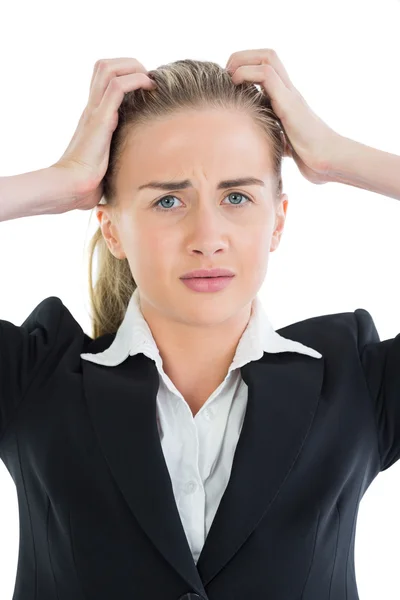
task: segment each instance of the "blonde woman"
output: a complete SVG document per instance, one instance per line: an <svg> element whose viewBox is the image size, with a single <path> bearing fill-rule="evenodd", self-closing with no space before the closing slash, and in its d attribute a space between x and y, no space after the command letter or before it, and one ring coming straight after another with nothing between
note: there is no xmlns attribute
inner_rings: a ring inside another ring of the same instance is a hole
<svg viewBox="0 0 400 600"><path fill-rule="evenodd" d="M0 179L0 221L77 210L95 210L99 225L89 247L92 336L87 335L58 296L44 299L19 326L0 320L0 456L14 480L18 492L21 538L14 600L195 600L272 599L337 600L358 598L354 567L355 524L360 500L373 479L400 458L400 336L381 342L372 318L366 310L315 317L274 331L257 296L267 271L269 253L277 250L284 227L289 197L282 192L281 165L283 156L293 158L302 174L312 183L341 182L400 199L400 157L365 146L337 134L310 109L272 48L235 52L228 62L229 71L211 62L181 60L149 72L134 58L99 60L94 69L88 102L66 153L50 168ZM92 256L98 250L98 281L92 282Z"/></svg>

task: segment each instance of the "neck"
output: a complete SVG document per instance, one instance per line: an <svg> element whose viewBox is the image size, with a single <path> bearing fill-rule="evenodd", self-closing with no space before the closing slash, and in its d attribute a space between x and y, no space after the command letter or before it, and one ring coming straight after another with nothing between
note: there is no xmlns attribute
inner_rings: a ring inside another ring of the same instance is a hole
<svg viewBox="0 0 400 600"><path fill-rule="evenodd" d="M248 324L251 314L252 302L231 318L218 325L206 327L165 318L162 314L156 312L153 307L141 302L141 308L143 315L149 326L160 353L163 363L163 369L191 407L193 411L197 412L211 394L224 380L234 357L239 341Z"/></svg>

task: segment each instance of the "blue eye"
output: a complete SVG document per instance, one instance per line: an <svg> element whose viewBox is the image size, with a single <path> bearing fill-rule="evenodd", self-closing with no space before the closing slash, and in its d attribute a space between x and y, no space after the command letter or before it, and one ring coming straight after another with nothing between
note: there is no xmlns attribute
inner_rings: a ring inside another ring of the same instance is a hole
<svg viewBox="0 0 400 600"><path fill-rule="evenodd" d="M153 204L153 208L156 210L160 210L165 212L167 211L171 212L173 211L168 208L160 207L157 205L167 198L177 198L177 196L171 195L167 195L157 201ZM242 196L243 198L247 198L251 203L253 202L247 195L237 192L232 192L225 197L234 196ZM236 208L240 208L247 205L249 203L244 203L246 204L241 204L231 205ZM177 207L173 207L174 211Z"/></svg>

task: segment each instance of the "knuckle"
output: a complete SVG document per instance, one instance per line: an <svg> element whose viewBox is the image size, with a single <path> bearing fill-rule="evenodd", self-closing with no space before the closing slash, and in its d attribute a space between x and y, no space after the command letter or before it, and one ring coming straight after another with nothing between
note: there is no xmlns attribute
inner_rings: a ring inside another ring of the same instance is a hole
<svg viewBox="0 0 400 600"><path fill-rule="evenodd" d="M264 48L259 50L259 52L264 56L271 58L273 58L277 55L274 49L270 48Z"/></svg>
<svg viewBox="0 0 400 600"><path fill-rule="evenodd" d="M238 51L231 54L228 59L227 64L232 63L237 60L244 56L249 52L256 54L260 54L272 60L276 59L278 55L276 51L272 48L262 48L257 50L250 50Z"/></svg>
<svg viewBox="0 0 400 600"><path fill-rule="evenodd" d="M261 66L262 70L266 76L267 75L273 70L273 68L270 64L266 63L263 63Z"/></svg>
<svg viewBox="0 0 400 600"><path fill-rule="evenodd" d="M109 61L106 59L101 59L97 61L97 65L98 70L104 72L105 70L106 72L109 67Z"/></svg>
<svg viewBox="0 0 400 600"><path fill-rule="evenodd" d="M276 63L277 57L277 53L272 49L262 49L260 50L261 56L261 60L264 62L261 64ZM263 61L267 61L266 63Z"/></svg>
<svg viewBox="0 0 400 600"><path fill-rule="evenodd" d="M141 85L148 83L149 77L143 72L137 72L133 75L135 75Z"/></svg>
<svg viewBox="0 0 400 600"><path fill-rule="evenodd" d="M109 85L114 91L114 89L118 90L122 88L119 78L116 76L110 79Z"/></svg>
<svg viewBox="0 0 400 600"><path fill-rule="evenodd" d="M232 64L237 61L240 56L243 55L243 51L236 51L230 55L226 64Z"/></svg>
<svg viewBox="0 0 400 600"><path fill-rule="evenodd" d="M100 65L104 63L104 59L98 59L95 63L94 68L96 69L100 67Z"/></svg>

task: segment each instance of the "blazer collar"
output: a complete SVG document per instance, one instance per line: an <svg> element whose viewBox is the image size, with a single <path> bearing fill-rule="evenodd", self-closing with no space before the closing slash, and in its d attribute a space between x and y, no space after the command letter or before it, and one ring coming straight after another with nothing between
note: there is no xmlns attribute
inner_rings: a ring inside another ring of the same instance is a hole
<svg viewBox="0 0 400 600"><path fill-rule="evenodd" d="M130 300L123 320L115 335L107 339L112 341L102 349L89 347L90 352L81 353L81 358L95 363L113 367L123 362L127 357L142 353L154 360L161 374L164 375L160 354L151 331L141 311L139 290L137 287ZM264 352L276 353L285 352L295 352L318 358L322 357L321 353L297 341L286 338L277 333L270 322L258 295L253 299L251 316L247 327L238 344L235 356L229 368L228 372L241 367L251 361L260 359ZM169 380L165 377L165 382L169 388Z"/></svg>
<svg viewBox="0 0 400 600"><path fill-rule="evenodd" d="M83 386L89 413L103 453L115 480L133 515L151 540L169 563L197 593L206 597L204 586L219 572L241 547L257 526L260 520L273 506L280 488L296 463L309 432L320 399L325 360L314 360L308 355L280 350L284 354L265 353L259 358L241 366L241 374L248 387L248 402L242 430L234 458L231 475L198 561L195 565L179 515L168 470L163 454L156 421L156 400L160 379L155 361L141 352L127 358L113 369L112 376L107 366L86 360L82 361ZM107 334L89 343L90 352L101 352L110 346L116 334ZM250 468L261 460L263 465L262 470Z"/></svg>

